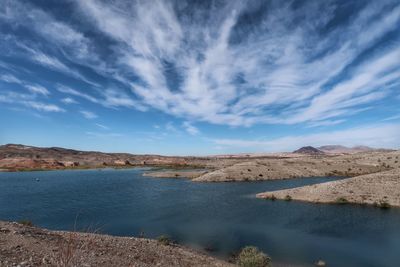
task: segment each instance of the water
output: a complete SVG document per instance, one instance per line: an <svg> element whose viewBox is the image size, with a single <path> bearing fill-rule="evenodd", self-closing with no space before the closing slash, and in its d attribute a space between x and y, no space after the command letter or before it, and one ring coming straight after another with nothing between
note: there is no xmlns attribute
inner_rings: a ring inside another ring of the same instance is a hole
<svg viewBox="0 0 400 267"><path fill-rule="evenodd" d="M334 178L313 178L247 183L195 183L185 180L142 177L143 169L131 169L109 170L84 170L10 173L0 173L0 220L16 220L29 219L36 225L51 229L71 230L76 229L90 229L113 235L130 236L137 236L141 233L153 238L166 233L180 243L199 249L206 249L216 256L225 258L245 245L255 245L269 254L275 262L299 264L303 266L310 266L319 259L326 261L330 266L351 267L357 266L370 267L400 266L400 209L382 210L376 208L347 205L324 205L298 202L268 201L254 198L254 193L328 181Z"/></svg>

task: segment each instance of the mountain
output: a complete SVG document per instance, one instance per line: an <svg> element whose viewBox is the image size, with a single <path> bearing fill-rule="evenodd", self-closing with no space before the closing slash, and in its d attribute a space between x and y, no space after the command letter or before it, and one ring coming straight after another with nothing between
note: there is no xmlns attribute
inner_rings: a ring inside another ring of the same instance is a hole
<svg viewBox="0 0 400 267"><path fill-rule="evenodd" d="M378 151L384 152L387 151L392 151L388 149L377 148L379 149L369 147L367 146L360 146L348 147L340 145L324 145L326 146L322 146L318 147L318 149L326 153L334 153L332 154L341 153L350 153L348 154L361 152Z"/></svg>
<svg viewBox="0 0 400 267"><path fill-rule="evenodd" d="M292 152L295 153L302 154L313 155L322 155L326 154L322 151L314 147L310 146L304 146L306 147L302 147L299 149Z"/></svg>
<svg viewBox="0 0 400 267"><path fill-rule="evenodd" d="M0 168L17 169L36 169L40 168L49 169L61 169L67 167L88 167L111 166L128 166L133 165L137 166L152 165L187 165L187 159L180 157L174 157L154 155L137 155L125 153L105 153L94 151L82 151L56 147L48 147L48 148L29 146L17 144L8 144L0 146Z"/></svg>

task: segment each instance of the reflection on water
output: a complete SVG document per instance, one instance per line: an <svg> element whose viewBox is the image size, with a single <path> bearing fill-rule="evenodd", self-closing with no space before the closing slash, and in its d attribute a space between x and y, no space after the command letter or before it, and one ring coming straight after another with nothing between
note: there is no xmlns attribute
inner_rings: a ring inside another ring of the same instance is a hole
<svg viewBox="0 0 400 267"><path fill-rule="evenodd" d="M298 202L268 201L254 198L254 193L328 181L334 178L314 178L245 183L195 183L180 179L163 179L142 177L143 169L133 169L117 170L102 170L60 171L7 173L0 173L0 219L5 220L29 219L36 225L52 229L72 230L76 219L78 229L100 229L101 232L116 235L137 236L142 232L148 237L156 237L165 233L180 243L196 248L204 249L217 256L226 257L246 245L255 245L271 255L275 262L284 262L309 266L318 259L323 259L331 266L380 266L398 266L400 259L400 209L384 211L375 208L346 205L322 205Z"/></svg>

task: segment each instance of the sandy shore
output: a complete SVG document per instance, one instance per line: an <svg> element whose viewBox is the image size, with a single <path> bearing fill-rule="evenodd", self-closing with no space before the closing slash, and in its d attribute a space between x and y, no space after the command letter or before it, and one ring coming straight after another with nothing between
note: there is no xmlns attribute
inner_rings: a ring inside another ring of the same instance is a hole
<svg viewBox="0 0 400 267"><path fill-rule="evenodd" d="M201 170L188 170L190 171L184 170L169 170L165 171L155 171L145 172L142 176L161 178L182 178L193 179L203 175L207 173L209 171Z"/></svg>
<svg viewBox="0 0 400 267"><path fill-rule="evenodd" d="M4 222L0 222L0 266L104 266L201 266L234 266L228 263L199 253L178 245L166 245L154 240L141 238L115 237L106 235L90 234L71 232L63 232L51 231L23 225L16 223Z"/></svg>
<svg viewBox="0 0 400 267"><path fill-rule="evenodd" d="M333 203L344 204L348 203L363 204L367 204L385 207L393 206L400 207L400 168L396 168L388 171L381 172L335 181L314 185L306 186L290 189L274 191L257 194L257 197L269 199L289 199L312 202L319 203Z"/></svg>

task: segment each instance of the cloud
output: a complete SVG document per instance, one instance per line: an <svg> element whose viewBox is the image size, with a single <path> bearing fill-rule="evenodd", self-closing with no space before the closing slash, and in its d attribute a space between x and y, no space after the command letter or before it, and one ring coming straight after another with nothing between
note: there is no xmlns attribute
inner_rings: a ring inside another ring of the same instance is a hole
<svg viewBox="0 0 400 267"><path fill-rule="evenodd" d="M107 133L91 132L86 132L86 135L99 138L115 138L122 137L125 135L118 133Z"/></svg>
<svg viewBox="0 0 400 267"><path fill-rule="evenodd" d="M100 1L90 0L76 2L83 12L91 19L98 29L117 43L116 50L120 56L119 61L125 69L139 78L139 82L132 82L132 90L146 105L180 117L220 124L248 126L257 123L278 123L291 124L330 118L345 117L347 112L359 106L367 105L385 97L385 92L377 92L387 83L399 77L390 67L398 67L400 63L389 60L397 57L398 52L390 47L379 51L373 60L381 65L364 63L346 80L336 84L332 83L345 69L349 68L362 53L376 44L398 24L400 7L395 5L391 10L387 11L391 2L367 3L349 22L328 31L327 26L336 17L337 7L331 2L308 2L295 10L290 4L278 5L271 3L269 15L260 11L257 25L243 23L243 14L253 14L259 8L256 3L246 6L239 3L227 2L206 11L201 6L187 14L169 2L165 1L127 3L118 1L112 8ZM179 83L169 84L172 75L165 74L169 68L175 71ZM386 9L383 19L376 16ZM204 11L210 15L204 18ZM386 63L379 60L385 57ZM367 81L374 81L371 85Z"/></svg>
<svg viewBox="0 0 400 267"><path fill-rule="evenodd" d="M21 103L24 104L24 105L40 111L51 112L65 112L65 110L53 104L47 104L39 102L31 101L25 101Z"/></svg>
<svg viewBox="0 0 400 267"><path fill-rule="evenodd" d="M64 98L60 100L65 104L78 104L78 103L75 99L68 97Z"/></svg>
<svg viewBox="0 0 400 267"><path fill-rule="evenodd" d="M394 59L399 58L398 39L390 36L398 30L400 6L395 0L354 2L344 5L336 1L304 1L299 3L276 1L251 1L245 4L240 1L218 1L211 5L182 1L115 1L111 4L106 1L94 0L68 2L74 14L79 14L79 20L74 16L60 18L51 13L51 9L42 10L35 5L17 1L6 1L6 8L0 10L0 20L12 28L31 33L15 36L11 32L3 45L14 53L19 53L14 47L20 48L36 63L87 83L96 88L90 92L86 87L63 89L58 91L110 108L131 108L143 111L155 109L191 122L204 121L209 123L247 127L256 124L292 124L305 123L312 127L336 124L373 107L380 101L387 98L398 86L392 86L398 81L400 63ZM100 86L92 81L93 75L85 75L89 69L99 75L106 86ZM41 40L40 44L34 45L36 40Z"/></svg>
<svg viewBox="0 0 400 267"><path fill-rule="evenodd" d="M104 130L109 130L110 128L104 125L99 123L95 123L95 125Z"/></svg>
<svg viewBox="0 0 400 267"><path fill-rule="evenodd" d="M8 83L23 84L23 81L22 81L18 78L13 75L9 74L2 74L4 75L0 75L0 80L1 80Z"/></svg>
<svg viewBox="0 0 400 267"><path fill-rule="evenodd" d="M34 95L12 92L5 92L7 91L0 93L0 102L14 105L16 104L20 105L40 111L49 112L64 112L66 111L62 108L54 104L49 103L45 103L36 100Z"/></svg>
<svg viewBox="0 0 400 267"><path fill-rule="evenodd" d="M330 144L335 144L348 146L363 145L374 147L396 148L400 148L400 141L399 137L400 129L400 124L374 124L376 125L361 126L343 130L339 130L327 132L323 132L296 136L286 136L278 138L256 140L234 139L217 139L211 140L217 145L226 148L240 148L244 150L255 150L260 152L265 151L275 152L286 151L292 151L300 147L309 145L314 146L320 146Z"/></svg>
<svg viewBox="0 0 400 267"><path fill-rule="evenodd" d="M342 119L338 119L340 120L324 120L310 123L306 126L309 128L316 127L327 126L331 126L343 123L346 120Z"/></svg>
<svg viewBox="0 0 400 267"><path fill-rule="evenodd" d="M40 94L46 96L47 96L51 93L44 87L39 85L25 85L26 88L31 92L35 94Z"/></svg>
<svg viewBox="0 0 400 267"><path fill-rule="evenodd" d="M186 122L183 122L182 126L185 130L185 131L191 135L198 135L200 133L199 129L194 126L189 122L185 121Z"/></svg>
<svg viewBox="0 0 400 267"><path fill-rule="evenodd" d="M80 113L87 119L94 119L98 117L97 114L96 114L93 112L85 110L81 110Z"/></svg>
<svg viewBox="0 0 400 267"><path fill-rule="evenodd" d="M46 96L50 95L50 92L44 87L40 85L35 84L31 84L24 81L18 78L13 75L9 74L4 74L0 76L0 80L1 80L8 83L13 83L18 84L24 87L34 94L38 94Z"/></svg>
<svg viewBox="0 0 400 267"><path fill-rule="evenodd" d="M59 85L56 87L59 92L76 96L83 98L91 102L95 103L99 103L100 101L96 98L88 94L82 92L75 89L73 89L67 86L61 85Z"/></svg>
<svg viewBox="0 0 400 267"><path fill-rule="evenodd" d="M400 114L396 115L394 115L386 118L384 119L383 120L383 121L398 120L400 119Z"/></svg>

